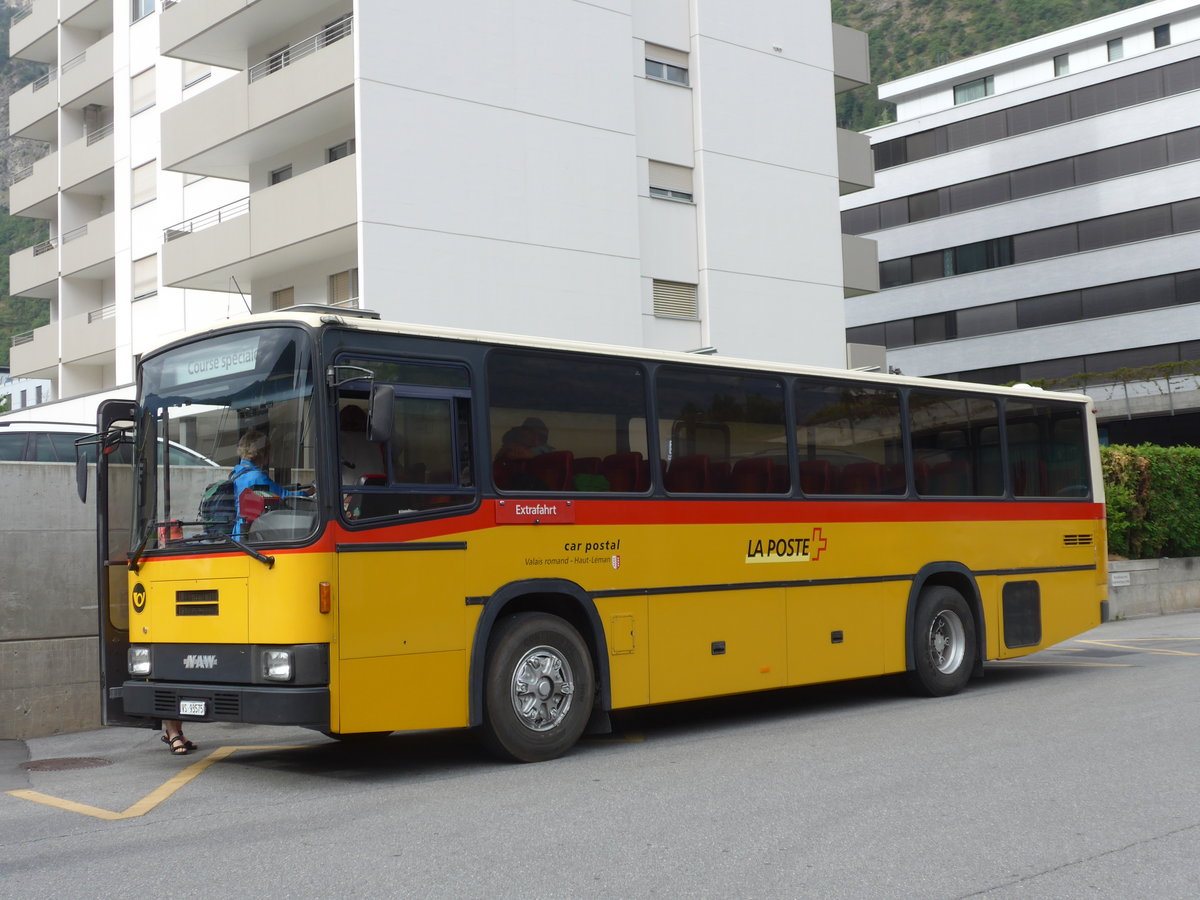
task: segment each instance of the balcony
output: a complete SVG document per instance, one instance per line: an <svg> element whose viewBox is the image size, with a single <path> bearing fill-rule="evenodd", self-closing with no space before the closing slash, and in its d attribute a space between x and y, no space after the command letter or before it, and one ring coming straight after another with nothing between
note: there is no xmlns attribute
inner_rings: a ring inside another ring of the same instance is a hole
<svg viewBox="0 0 1200 900"><path fill-rule="evenodd" d="M90 279L112 278L114 271L114 214L110 213L91 221L80 227L63 233L61 237L61 271L63 276Z"/></svg>
<svg viewBox="0 0 1200 900"><path fill-rule="evenodd" d="M335 7L331 0L181 0L163 8L160 18L160 54L228 68L248 69L250 48L267 41L273 36L284 34L297 25Z"/></svg>
<svg viewBox="0 0 1200 900"><path fill-rule="evenodd" d="M113 193L114 147L113 126L109 124L72 143L65 146L61 152L62 160L62 189L90 195L100 196Z"/></svg>
<svg viewBox="0 0 1200 900"><path fill-rule="evenodd" d="M874 174L873 157L869 139L866 135L843 129L836 129L839 184L839 194L843 195L874 187Z"/></svg>
<svg viewBox="0 0 1200 900"><path fill-rule="evenodd" d="M10 294L16 296L51 298L57 297L58 289L57 281L59 270L58 238L55 237L10 255Z"/></svg>
<svg viewBox="0 0 1200 900"><path fill-rule="evenodd" d="M47 74L9 96L9 126L11 136L47 141L54 139L57 135L56 113L58 104L57 79L59 70L51 69Z"/></svg>
<svg viewBox="0 0 1200 900"><path fill-rule="evenodd" d="M844 298L879 292L879 274L877 245L874 240L843 234L842 239Z"/></svg>
<svg viewBox="0 0 1200 900"><path fill-rule="evenodd" d="M871 80L870 70L868 38L865 33L836 24L833 24L833 48L835 87L835 93L842 93L869 84Z"/></svg>
<svg viewBox="0 0 1200 900"><path fill-rule="evenodd" d="M58 343L58 322L52 322L24 334L14 336L10 354L10 363L11 373L14 377L41 378L54 377L59 360Z"/></svg>
<svg viewBox="0 0 1200 900"><path fill-rule="evenodd" d="M62 321L62 363L81 362L93 363L108 361L116 347L115 314L115 307L110 305L90 312L70 317Z"/></svg>
<svg viewBox="0 0 1200 900"><path fill-rule="evenodd" d="M96 104L111 107L113 103L113 35L109 33L82 53L63 63L60 72L59 100L63 107L81 108L90 104Z"/></svg>
<svg viewBox="0 0 1200 900"><path fill-rule="evenodd" d="M61 21L69 27L101 33L112 29L112 12L111 3L100 0L61 0Z"/></svg>
<svg viewBox="0 0 1200 900"><path fill-rule="evenodd" d="M9 34L9 56L55 65L57 61L57 29L58 18L55 0L30 0L14 11Z"/></svg>
<svg viewBox="0 0 1200 900"><path fill-rule="evenodd" d="M15 173L9 194L10 214L34 218L51 219L56 218L57 204L59 154L52 153L24 169Z"/></svg>
<svg viewBox="0 0 1200 900"><path fill-rule="evenodd" d="M311 136L354 124L354 54L347 20L338 40L328 41L324 31L257 66L228 79L164 112L162 123L162 160L165 169L247 181L251 163L274 155L308 140Z"/></svg>
<svg viewBox="0 0 1200 900"><path fill-rule="evenodd" d="M249 291L255 278L310 266L323 258L352 253L356 247L356 181L354 157L344 158L250 195L251 197L166 229L162 258L163 281L167 286L229 291L231 277L236 277L243 291Z"/></svg>

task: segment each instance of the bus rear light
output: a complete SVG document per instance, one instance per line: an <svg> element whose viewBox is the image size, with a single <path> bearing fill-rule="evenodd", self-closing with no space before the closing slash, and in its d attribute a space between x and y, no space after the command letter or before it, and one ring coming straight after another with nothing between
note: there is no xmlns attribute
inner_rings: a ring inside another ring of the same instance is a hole
<svg viewBox="0 0 1200 900"><path fill-rule="evenodd" d="M293 673L292 656L291 652L286 650L264 650L263 655L263 674L266 679L277 681L290 681Z"/></svg>
<svg viewBox="0 0 1200 900"><path fill-rule="evenodd" d="M322 581L319 585L319 612L323 614L327 614L331 612L331 583Z"/></svg>
<svg viewBox="0 0 1200 900"><path fill-rule="evenodd" d="M135 646L128 647L127 656L127 666L130 676L149 676L151 672L151 665L150 646Z"/></svg>

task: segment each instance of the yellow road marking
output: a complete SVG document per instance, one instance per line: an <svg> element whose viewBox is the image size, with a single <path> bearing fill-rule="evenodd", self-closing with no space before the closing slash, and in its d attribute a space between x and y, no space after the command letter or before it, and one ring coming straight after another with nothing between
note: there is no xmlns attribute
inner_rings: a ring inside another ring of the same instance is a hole
<svg viewBox="0 0 1200 900"><path fill-rule="evenodd" d="M1158 640L1175 640L1173 639L1130 639L1129 641L1121 643L1115 641L1095 640L1081 640L1079 643L1115 649L1121 649L1147 652L1152 654L1165 655L1200 656L1200 653L1177 650L1162 649L1134 646L1128 646L1128 644Z"/></svg>
<svg viewBox="0 0 1200 900"><path fill-rule="evenodd" d="M208 756L192 764L122 812L116 812L60 798L30 790L16 790L6 792L11 796L52 807L108 821L113 821L143 816L194 779L211 766L238 751L303 749L299 746L259 745L220 747L211 752Z"/></svg>

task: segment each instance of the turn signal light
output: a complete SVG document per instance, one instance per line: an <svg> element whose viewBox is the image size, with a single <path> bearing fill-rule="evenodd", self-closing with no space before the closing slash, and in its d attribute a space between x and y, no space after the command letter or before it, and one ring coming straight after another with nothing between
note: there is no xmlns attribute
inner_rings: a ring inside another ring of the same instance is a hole
<svg viewBox="0 0 1200 900"><path fill-rule="evenodd" d="M322 581L319 585L319 612L323 614L327 614L331 612L331 583Z"/></svg>

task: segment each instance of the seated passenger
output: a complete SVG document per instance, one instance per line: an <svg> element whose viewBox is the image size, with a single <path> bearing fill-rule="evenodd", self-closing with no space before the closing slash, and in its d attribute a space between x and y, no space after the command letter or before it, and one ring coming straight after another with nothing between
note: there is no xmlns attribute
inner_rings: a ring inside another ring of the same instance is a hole
<svg viewBox="0 0 1200 900"><path fill-rule="evenodd" d="M266 492L277 497L311 496L314 491L310 488L292 491L278 485L267 473L270 446L266 436L256 429L251 429L242 436L238 444L240 460L230 476L234 483L234 494L237 511L233 535L234 539L240 539L248 532L250 523L242 511L242 496L245 491L256 493Z"/></svg>

